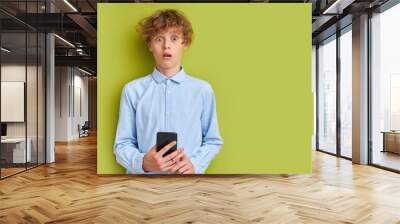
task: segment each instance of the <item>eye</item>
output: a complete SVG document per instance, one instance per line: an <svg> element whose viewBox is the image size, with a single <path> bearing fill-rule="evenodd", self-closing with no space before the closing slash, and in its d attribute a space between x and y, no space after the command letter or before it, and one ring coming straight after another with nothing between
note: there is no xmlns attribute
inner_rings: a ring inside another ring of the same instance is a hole
<svg viewBox="0 0 400 224"><path fill-rule="evenodd" d="M173 36L172 35L171 40L175 42L176 41L180 38L177 36Z"/></svg>
<svg viewBox="0 0 400 224"><path fill-rule="evenodd" d="M157 42L161 42L162 40L162 38L160 37L156 37L155 40Z"/></svg>

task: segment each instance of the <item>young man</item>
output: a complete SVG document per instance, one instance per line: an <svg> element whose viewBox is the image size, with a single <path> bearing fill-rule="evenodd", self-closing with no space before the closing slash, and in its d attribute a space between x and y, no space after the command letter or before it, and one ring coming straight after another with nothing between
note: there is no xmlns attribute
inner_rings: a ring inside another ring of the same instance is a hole
<svg viewBox="0 0 400 224"><path fill-rule="evenodd" d="M206 82L186 74L181 64L182 56L185 50L191 44L193 33L190 22L179 12L175 10L159 10L149 17L141 21L138 26L138 30L146 42L154 58L155 64L154 70L151 74L128 83L123 89L121 97L119 119L114 148L117 162L126 168L128 173L174 173L183 174L204 173L209 164L219 151L223 141L220 136L217 118L215 97L211 86ZM178 149L164 158L163 154L177 143L173 141L157 153L155 145L157 131L174 132L178 133Z"/></svg>

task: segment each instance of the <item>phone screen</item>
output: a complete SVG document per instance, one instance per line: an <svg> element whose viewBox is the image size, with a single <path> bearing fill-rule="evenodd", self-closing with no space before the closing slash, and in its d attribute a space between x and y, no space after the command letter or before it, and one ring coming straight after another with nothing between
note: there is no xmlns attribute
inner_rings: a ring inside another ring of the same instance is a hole
<svg viewBox="0 0 400 224"><path fill-rule="evenodd" d="M177 133L173 132L158 132L157 135L157 141L156 146L157 152L159 151L168 144L173 141L177 141ZM177 150L177 143L176 144L165 153L163 154L163 158L164 157Z"/></svg>

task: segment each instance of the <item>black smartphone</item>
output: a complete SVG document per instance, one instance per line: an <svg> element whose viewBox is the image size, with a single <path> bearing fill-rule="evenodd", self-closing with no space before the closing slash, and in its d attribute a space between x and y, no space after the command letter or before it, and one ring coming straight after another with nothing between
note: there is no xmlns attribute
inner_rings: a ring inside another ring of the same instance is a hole
<svg viewBox="0 0 400 224"><path fill-rule="evenodd" d="M176 144L165 153L163 154L163 158L164 157L177 150L177 133L173 132L158 132L157 135L156 145L156 149L157 153L159 151L165 146L170 143L174 141L176 141Z"/></svg>

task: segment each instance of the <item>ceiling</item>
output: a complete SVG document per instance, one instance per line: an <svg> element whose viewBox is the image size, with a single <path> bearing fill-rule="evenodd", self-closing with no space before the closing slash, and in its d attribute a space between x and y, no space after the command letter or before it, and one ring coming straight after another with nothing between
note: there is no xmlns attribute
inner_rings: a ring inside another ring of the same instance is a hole
<svg viewBox="0 0 400 224"><path fill-rule="evenodd" d="M0 15L1 29L3 33L8 33L1 38L6 38L2 43L8 42L12 48L23 50L20 46L24 46L25 40L19 32L24 32L27 27L30 31L49 32L55 32L60 38L55 38L56 50L56 65L85 66L92 71L96 71L96 57L97 52L96 48L97 32L97 2L133 2L206 2L252 2L256 3L260 2L277 3L312 3L312 27L313 43L315 44L336 32L336 29L351 24L352 17L366 11L377 7L388 0L273 0L252 0L248 1L240 0L151 0L82 0L36 0L32 1L20 0L1 0L0 5ZM37 46L33 43L28 45L28 53ZM70 44L67 43L61 39L67 40Z"/></svg>

